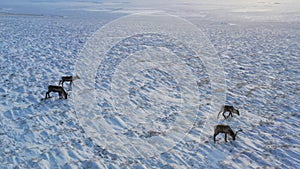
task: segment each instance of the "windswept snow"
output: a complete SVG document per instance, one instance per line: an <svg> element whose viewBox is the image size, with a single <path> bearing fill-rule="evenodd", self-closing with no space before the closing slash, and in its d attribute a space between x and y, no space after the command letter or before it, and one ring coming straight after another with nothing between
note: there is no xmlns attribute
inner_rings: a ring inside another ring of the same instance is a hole
<svg viewBox="0 0 300 169"><path fill-rule="evenodd" d="M272 2L257 3L259 7L265 7L263 11L252 4L251 8L244 8L238 5L230 8L229 12L215 12L216 2L208 5L206 10L194 13L204 3L177 3L172 4L178 11L174 11L163 3L162 7L158 8L156 3L147 10L165 11L184 16L186 20L170 15L162 15L160 20L146 22L136 15L120 17L126 15L117 12L136 9L147 9L143 5L137 2L130 7L130 3L98 3L94 11L92 3L77 2L71 10L64 10L70 2L58 3L40 2L42 7L47 3L60 8L56 14L53 9L41 10L29 9L15 4L16 8L5 1L0 9L0 103L0 168L300 168L300 98L300 46L299 17L294 13L275 13L279 18L274 19L269 15L256 20L261 12L269 14L268 10L289 4L281 1L276 4ZM69 94L68 100L59 99L55 93L51 99L43 100L49 84L58 84L61 75L76 75L82 76L74 84L72 88L65 84ZM238 134L236 141L224 142L224 135L218 135L216 145L213 141L213 127L217 124L228 124L236 131L241 128L244 132ZM241 115L226 120L217 118L218 109L224 102L233 105L239 109ZM154 25L162 20L166 27ZM85 76L95 70L93 76ZM145 18L153 16L149 12ZM164 30L170 27L173 32ZM287 15L292 17L283 20ZM98 12L103 9L108 12Z"/></svg>

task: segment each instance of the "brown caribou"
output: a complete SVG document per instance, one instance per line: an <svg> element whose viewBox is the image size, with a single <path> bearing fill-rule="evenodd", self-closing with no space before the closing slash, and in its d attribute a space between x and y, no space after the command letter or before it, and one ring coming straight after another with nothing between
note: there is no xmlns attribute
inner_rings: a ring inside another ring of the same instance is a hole
<svg viewBox="0 0 300 169"><path fill-rule="evenodd" d="M242 132L242 129L238 130L235 134L233 131L230 126L226 125L216 125L214 128L214 142L216 142L216 136L220 133L224 133L225 135L225 142L227 142L227 134L228 134L233 138L231 139L235 140L238 132Z"/></svg>
<svg viewBox="0 0 300 169"><path fill-rule="evenodd" d="M74 76L62 76L60 81L59 82L59 86L61 83L63 87L64 82L70 82L70 86L71 86L73 81L77 79L81 79L80 78L77 74L76 76L72 77Z"/></svg>
<svg viewBox="0 0 300 169"><path fill-rule="evenodd" d="M67 93L62 86L53 85L49 85L48 87L48 91L46 93L45 99L50 98L50 92L55 92L59 93L59 97L60 99L64 97L66 100L67 98L68 93L67 95Z"/></svg>
<svg viewBox="0 0 300 169"><path fill-rule="evenodd" d="M233 117L233 113L238 114L236 115L240 115L239 110L236 109L232 106L226 105L222 105L220 112L218 113L218 117L216 118L219 118L220 113L223 113L224 118L226 119L230 116ZM229 115L227 116L225 116L225 112L229 112Z"/></svg>

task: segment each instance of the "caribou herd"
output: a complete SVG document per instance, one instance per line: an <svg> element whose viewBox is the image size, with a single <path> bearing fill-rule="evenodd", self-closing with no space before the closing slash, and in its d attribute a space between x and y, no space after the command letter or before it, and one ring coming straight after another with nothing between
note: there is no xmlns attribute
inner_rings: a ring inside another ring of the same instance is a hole
<svg viewBox="0 0 300 169"><path fill-rule="evenodd" d="M220 133L224 133L225 135L225 142L227 142L227 134L229 134L232 138L232 140L235 140L238 132L243 132L242 129L239 130L234 133L234 132L229 125L228 125L219 124L214 127L214 133L213 138L215 143L216 141L216 136ZM239 115L240 115L239 110L235 109L233 106L227 105L222 105L221 108L220 112L218 114L217 118L219 118L220 113L222 113L225 120L231 116L232 117L233 117L233 113ZM225 113L228 112L230 113L226 116Z"/></svg>
<svg viewBox="0 0 300 169"><path fill-rule="evenodd" d="M51 98L50 97L50 93L53 92L57 93L59 94L59 98L61 99L63 98L67 99L68 95L68 94L65 90L63 86L64 82L69 82L71 87L73 82L73 81L77 79L81 79L80 78L77 74L76 76L62 76L60 82L59 80L59 85L50 85L48 87L48 91L46 93L45 99ZM60 86L61 83L62 86Z"/></svg>
<svg viewBox="0 0 300 169"><path fill-rule="evenodd" d="M66 99L68 98L68 94L65 90L63 86L63 84L68 81L71 88L73 81L81 78L77 75L75 76L62 76L60 81L58 85L50 85L48 86L48 90L46 93L45 99L46 99L50 98L50 94L51 92L55 92L59 94L59 98L62 99L62 98ZM214 127L214 131L213 138L214 142L216 142L216 138L218 134L223 133L225 134L225 142L227 142L227 134L231 136L233 141L234 139L235 141L238 132L242 132L242 129L238 130L239 131L234 132L229 125L228 125L219 124ZM217 117L218 119L221 112L225 120L231 116L232 118L234 113L235 114L240 115L239 110L235 109L233 106L229 105L222 105L221 108L220 112L219 112ZM226 112L230 112L229 113L226 117Z"/></svg>

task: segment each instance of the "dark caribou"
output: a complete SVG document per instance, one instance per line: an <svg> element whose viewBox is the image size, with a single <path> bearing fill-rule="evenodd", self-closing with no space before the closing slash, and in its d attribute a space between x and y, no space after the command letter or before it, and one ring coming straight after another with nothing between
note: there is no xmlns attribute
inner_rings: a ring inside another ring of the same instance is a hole
<svg viewBox="0 0 300 169"><path fill-rule="evenodd" d="M67 95L67 93L62 86L53 85L49 85L48 87L48 91L46 93L45 99L50 98L50 92L55 92L59 93L59 97L60 99L64 97L66 100L67 98L68 93Z"/></svg>

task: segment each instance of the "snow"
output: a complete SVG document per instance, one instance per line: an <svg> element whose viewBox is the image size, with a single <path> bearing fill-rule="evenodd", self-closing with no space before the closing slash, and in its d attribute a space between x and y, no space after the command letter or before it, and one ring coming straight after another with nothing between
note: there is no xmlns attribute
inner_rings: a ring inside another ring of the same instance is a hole
<svg viewBox="0 0 300 169"><path fill-rule="evenodd" d="M5 0L0 2L0 74L0 168L300 168L299 94L300 84L299 11L293 1L239 2L231 1L227 3L216 1L207 2L175 1L170 5L168 1L136 2L106 2L36 1L10 2ZM58 83L62 75L80 75L72 87L65 85L69 95L68 99L58 99L58 94L52 94L52 98L43 101L48 85ZM223 134L217 135L217 143L213 142L213 126L217 124L229 124L234 131L243 129L235 141L230 138L226 144ZM217 118L219 110L224 103L233 105L239 109L240 114L228 119ZM291 7L289 12L283 11Z"/></svg>

